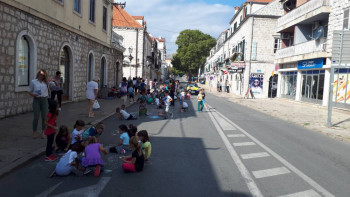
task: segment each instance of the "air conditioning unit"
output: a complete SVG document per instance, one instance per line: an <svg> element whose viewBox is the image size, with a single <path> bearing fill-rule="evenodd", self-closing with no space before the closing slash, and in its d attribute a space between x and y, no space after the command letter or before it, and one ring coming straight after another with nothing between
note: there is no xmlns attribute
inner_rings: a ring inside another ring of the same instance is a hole
<svg viewBox="0 0 350 197"><path fill-rule="evenodd" d="M314 22L312 26L312 30L314 31L321 26L320 21L315 21L317 22Z"/></svg>
<svg viewBox="0 0 350 197"><path fill-rule="evenodd" d="M281 39L284 40L289 40L290 38L290 33L282 33L281 35Z"/></svg>

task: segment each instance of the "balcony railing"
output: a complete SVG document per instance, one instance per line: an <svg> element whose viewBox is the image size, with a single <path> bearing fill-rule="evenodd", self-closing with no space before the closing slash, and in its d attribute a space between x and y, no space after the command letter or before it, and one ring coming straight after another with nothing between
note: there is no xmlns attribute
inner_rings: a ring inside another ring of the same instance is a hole
<svg viewBox="0 0 350 197"><path fill-rule="evenodd" d="M307 14L308 13L324 6L330 6L330 0L311 0L306 3L296 8L290 12L286 14L278 19L278 27L280 27L298 18Z"/></svg>
<svg viewBox="0 0 350 197"><path fill-rule="evenodd" d="M276 55L276 59L280 59L295 56L300 55L317 52L325 52L326 50L326 44L327 38L322 38L319 40L314 40L302 43L289 47L277 50Z"/></svg>

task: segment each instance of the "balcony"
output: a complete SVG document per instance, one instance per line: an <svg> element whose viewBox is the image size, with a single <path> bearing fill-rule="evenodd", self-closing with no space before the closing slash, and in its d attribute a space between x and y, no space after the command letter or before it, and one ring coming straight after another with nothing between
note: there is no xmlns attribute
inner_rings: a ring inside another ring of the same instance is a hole
<svg viewBox="0 0 350 197"><path fill-rule="evenodd" d="M311 0L306 3L296 8L278 19L277 29L278 33L284 30L297 24L303 23L307 23L328 18L331 11L331 7L330 2L332 0Z"/></svg>
<svg viewBox="0 0 350 197"><path fill-rule="evenodd" d="M282 63L296 62L302 60L320 58L326 58L331 56L330 53L326 53L326 46L327 38L322 38L319 40L314 40L302 43L289 47L277 50L275 58L275 63L279 64Z"/></svg>
<svg viewBox="0 0 350 197"><path fill-rule="evenodd" d="M111 45L115 48L121 51L122 52L126 51L125 50L125 49L122 43L123 43L123 39L125 39L120 35L112 31L112 34Z"/></svg>

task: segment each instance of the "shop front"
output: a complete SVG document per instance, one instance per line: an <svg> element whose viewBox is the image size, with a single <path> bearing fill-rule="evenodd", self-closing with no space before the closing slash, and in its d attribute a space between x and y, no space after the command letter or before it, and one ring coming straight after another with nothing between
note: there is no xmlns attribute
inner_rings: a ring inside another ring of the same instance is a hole
<svg viewBox="0 0 350 197"><path fill-rule="evenodd" d="M336 107L350 109L350 69L346 68L342 69L335 69L334 75L333 92L333 98L334 106Z"/></svg>

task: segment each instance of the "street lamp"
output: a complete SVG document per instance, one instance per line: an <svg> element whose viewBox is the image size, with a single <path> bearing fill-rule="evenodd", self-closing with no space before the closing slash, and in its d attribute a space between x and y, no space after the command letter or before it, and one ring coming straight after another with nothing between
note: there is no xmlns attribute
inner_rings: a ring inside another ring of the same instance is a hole
<svg viewBox="0 0 350 197"><path fill-rule="evenodd" d="M133 49L131 45L128 49L130 54L128 58L129 58L130 62L130 68L129 66L130 73L129 77L131 78L131 62L133 58L132 54L131 56Z"/></svg>

